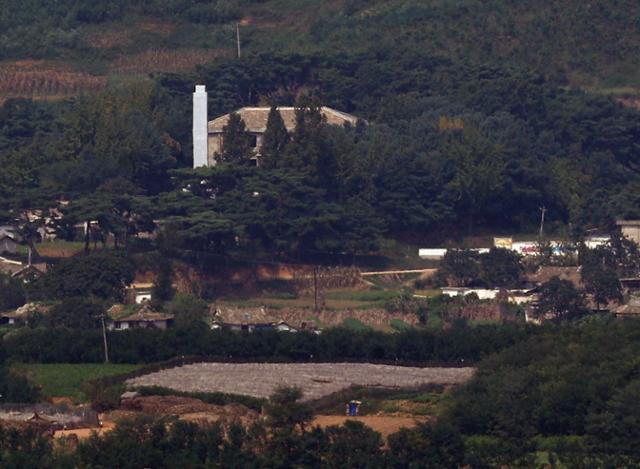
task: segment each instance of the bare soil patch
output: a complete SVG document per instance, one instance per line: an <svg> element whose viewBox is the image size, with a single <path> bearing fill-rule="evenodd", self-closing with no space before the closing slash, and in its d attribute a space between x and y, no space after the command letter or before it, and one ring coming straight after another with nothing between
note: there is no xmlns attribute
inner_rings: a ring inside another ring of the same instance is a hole
<svg viewBox="0 0 640 469"><path fill-rule="evenodd" d="M348 420L353 420L358 421L378 432L386 439L389 435L397 432L402 428L411 428L422 422L429 420L428 418L422 417L415 418L411 417L377 416L361 416L353 417L330 415L318 415L313 419L313 424L324 428L330 426L342 425Z"/></svg>
<svg viewBox="0 0 640 469"><path fill-rule="evenodd" d="M460 384L471 378L474 372L474 368L424 368L369 364L337 363L307 363L285 364L251 363L244 364L224 363L198 363L169 369L128 380L127 384L131 387L142 386L158 386L185 392L218 392L267 398L280 386L299 386L304 392L303 400L312 401L356 385L361 386L389 388L409 388L431 384Z"/></svg>
<svg viewBox="0 0 640 469"><path fill-rule="evenodd" d="M124 400L120 409L125 412L142 413L152 415L169 415L176 416L184 420L198 422L202 421L209 422L219 422L226 424L233 422L238 422L247 426L259 419L259 414L243 405L235 403L224 405L209 404L195 398L176 396L142 396Z"/></svg>

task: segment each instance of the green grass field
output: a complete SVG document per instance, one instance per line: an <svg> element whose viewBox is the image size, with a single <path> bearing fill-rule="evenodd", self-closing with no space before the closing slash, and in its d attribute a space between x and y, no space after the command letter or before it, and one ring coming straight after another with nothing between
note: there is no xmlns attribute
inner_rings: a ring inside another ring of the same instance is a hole
<svg viewBox="0 0 640 469"><path fill-rule="evenodd" d="M140 367L139 365L119 364L15 364L15 368L20 371L26 373L29 379L41 387L43 395L48 398L68 397L75 401L81 402L87 399L81 389L81 385L83 382L107 376L116 375L130 372Z"/></svg>
<svg viewBox="0 0 640 469"><path fill-rule="evenodd" d="M40 255L46 258L63 258L70 257L80 252L84 249L84 243L80 241L67 241L58 239L51 241L47 241L34 245ZM17 251L17 253L25 259L28 257L28 246L24 245L19 245ZM99 250L102 246L100 244L98 248ZM93 245L91 245L91 249L93 249Z"/></svg>
<svg viewBox="0 0 640 469"><path fill-rule="evenodd" d="M348 308L359 309L367 309L382 308L387 301L397 295L398 291L378 290L368 290L343 288L327 290L324 294L326 308L344 309ZM219 303L237 307L255 307L263 305L274 309L291 308L314 308L314 297L311 295L305 295L295 298L271 293L244 299L239 299L227 298Z"/></svg>

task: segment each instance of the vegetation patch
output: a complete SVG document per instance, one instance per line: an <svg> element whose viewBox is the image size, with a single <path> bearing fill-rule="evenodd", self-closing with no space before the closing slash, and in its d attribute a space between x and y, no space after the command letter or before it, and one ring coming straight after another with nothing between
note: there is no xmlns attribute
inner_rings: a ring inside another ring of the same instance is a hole
<svg viewBox="0 0 640 469"><path fill-rule="evenodd" d="M366 331L371 329L371 327L359 320L354 318L347 318L342 322L343 327L357 331Z"/></svg>
<svg viewBox="0 0 640 469"><path fill-rule="evenodd" d="M234 403L239 403L253 410L260 411L262 407L267 401L266 399L234 394L215 392L183 392L159 386L141 386L134 389L140 396L171 396L188 397L198 399L208 404L223 405Z"/></svg>
<svg viewBox="0 0 640 469"><path fill-rule="evenodd" d="M85 382L108 376L113 376L130 372L138 368L138 365L118 364L27 364L21 363L14 365L15 369L25 374L30 380L41 388L43 395L49 398L68 397L79 402L87 401L88 396L82 391L81 387Z"/></svg>
<svg viewBox="0 0 640 469"><path fill-rule="evenodd" d="M413 326L400 319L395 318L390 320L390 327L397 331L404 331L408 330L413 329Z"/></svg>
<svg viewBox="0 0 640 469"><path fill-rule="evenodd" d="M371 387L355 386L322 398L310 403L316 414L337 415L345 414L345 404L353 399L362 402L358 410L359 415L374 415L395 414L425 416L437 416L443 409L443 399L445 391L445 387L438 385L428 385L410 389L399 390L395 389L386 389Z"/></svg>

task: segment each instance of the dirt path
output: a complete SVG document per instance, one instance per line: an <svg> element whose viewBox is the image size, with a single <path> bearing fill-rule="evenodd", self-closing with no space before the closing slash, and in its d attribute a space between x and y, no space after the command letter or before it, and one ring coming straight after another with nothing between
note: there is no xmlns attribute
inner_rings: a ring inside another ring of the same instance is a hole
<svg viewBox="0 0 640 469"><path fill-rule="evenodd" d="M354 420L362 422L365 425L382 434L383 438L387 438L390 434L395 433L402 428L412 428L418 423L429 420L425 417L414 417L372 416L365 416L351 417L335 415L317 415L312 423L323 428L328 426L337 425L341 425L348 420Z"/></svg>
<svg viewBox="0 0 640 469"><path fill-rule="evenodd" d="M360 421L365 425L380 433L386 439L390 434L398 432L402 428L412 428L418 423L427 421L428 417L414 417L374 416L367 416L349 417L337 415L317 415L313 421L313 425L317 425L323 428L336 425L342 425L348 420ZM55 432L54 438L66 437L74 433L80 440L90 438L94 432L101 436L115 428L115 424L111 422L104 422L103 428L82 428L70 430L60 430Z"/></svg>
<svg viewBox="0 0 640 469"><path fill-rule="evenodd" d="M54 438L65 437L69 435L74 434L80 439L86 439L90 437L94 432L101 436L110 431L115 427L115 423L111 422L104 422L102 428L81 428L69 430L59 430L54 433Z"/></svg>

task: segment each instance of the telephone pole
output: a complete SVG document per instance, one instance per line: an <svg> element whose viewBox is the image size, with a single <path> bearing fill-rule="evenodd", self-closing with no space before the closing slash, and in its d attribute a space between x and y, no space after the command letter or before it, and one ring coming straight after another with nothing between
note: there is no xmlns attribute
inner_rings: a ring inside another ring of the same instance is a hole
<svg viewBox="0 0 640 469"><path fill-rule="evenodd" d="M547 210L546 207L542 206L541 208L540 206L541 216L541 220L539 233L539 237L542 238L543 237L544 229L545 214Z"/></svg>
<svg viewBox="0 0 640 469"><path fill-rule="evenodd" d="M240 31L239 26L241 25L238 23L236 23L236 29L237 49L237 58L240 59L241 57L241 48Z"/></svg>
<svg viewBox="0 0 640 469"><path fill-rule="evenodd" d="M318 309L318 267L314 266L313 274L314 292L314 311L316 314L319 310Z"/></svg>
<svg viewBox="0 0 640 469"><path fill-rule="evenodd" d="M104 350L105 364L109 364L108 346L107 339L105 321L105 315L102 311L101 318L103 336Z"/></svg>

